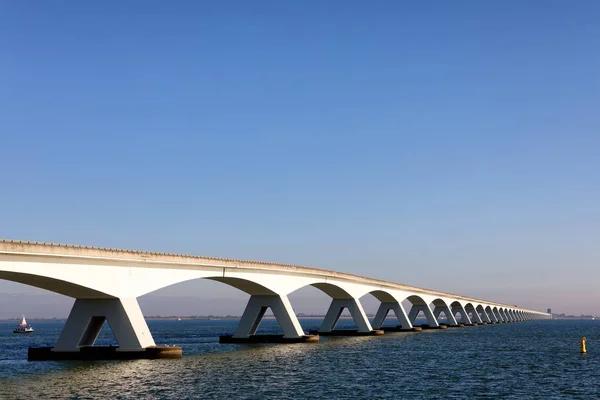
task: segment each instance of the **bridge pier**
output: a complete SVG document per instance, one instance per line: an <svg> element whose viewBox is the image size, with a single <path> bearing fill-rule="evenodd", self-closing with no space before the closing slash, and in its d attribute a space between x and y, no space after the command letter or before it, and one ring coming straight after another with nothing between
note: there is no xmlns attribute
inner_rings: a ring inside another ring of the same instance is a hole
<svg viewBox="0 0 600 400"><path fill-rule="evenodd" d="M504 321L498 309L493 309L492 312L495 318L497 323L503 323Z"/></svg>
<svg viewBox="0 0 600 400"><path fill-rule="evenodd" d="M487 324L492 322L492 321L487 311L483 310L479 315L482 320L482 322Z"/></svg>
<svg viewBox="0 0 600 400"><path fill-rule="evenodd" d="M393 302L382 302L379 307L375 317L372 324L373 329L381 329L388 314L390 310L393 310L401 328L407 330L412 330L413 326L409 320L405 310L401 303L395 301Z"/></svg>
<svg viewBox="0 0 600 400"><path fill-rule="evenodd" d="M479 313L476 309L472 304L467 304L466 308L465 306L465 312L466 310L468 316L469 312L471 315L471 323L475 323L480 324L484 322Z"/></svg>
<svg viewBox="0 0 600 400"><path fill-rule="evenodd" d="M66 323L53 351L78 351L81 347L93 346L105 321L107 320L119 345L118 351L142 351L146 348L155 345L136 298L132 298L126 299L76 299Z"/></svg>
<svg viewBox="0 0 600 400"><path fill-rule="evenodd" d="M446 316L447 322L448 325L453 326L457 326L458 324L454 315L446 304L442 304L438 305L435 305L433 313L437 322L438 321L441 313L443 311Z"/></svg>
<svg viewBox="0 0 600 400"><path fill-rule="evenodd" d="M323 336L370 335L376 335L383 334L383 331L379 330L373 330L364 310L359 300L354 298L333 298L325 317L319 329L318 333ZM358 331L354 330L334 330L345 307L348 309L354 321L358 328Z"/></svg>
<svg viewBox="0 0 600 400"><path fill-rule="evenodd" d="M432 312L429 306L425 304L413 304L409 313L409 321L413 324L413 326L419 312L422 311L427 319L429 327L439 328L439 324L436 318Z"/></svg>
<svg viewBox="0 0 600 400"><path fill-rule="evenodd" d="M469 317L467 312L463 306L459 304L455 303L454 305L451 305L451 312L454 317L457 313L460 314L460 320L457 322L467 325L472 325L472 321Z"/></svg>
<svg viewBox="0 0 600 400"><path fill-rule="evenodd" d="M305 335L303 330L295 314L287 296L283 295L251 295L245 310L237 328L233 336L221 336L219 339L220 343L280 343L309 342L318 341L318 336L309 335ZM270 307L279 325L283 332L283 335L256 335L256 332L266 312Z"/></svg>
<svg viewBox="0 0 600 400"><path fill-rule="evenodd" d="M114 299L76 299L62 332L54 348L29 348L29 360L99 359L181 358L181 348L175 346L157 347L148 328L136 298L116 298ZM119 347L93 347L103 326L107 320L118 343Z"/></svg>
<svg viewBox="0 0 600 400"><path fill-rule="evenodd" d="M487 316L489 320L489 323L498 323L498 320L492 309L488 307L488 308L485 313ZM488 310L489 308L489 312Z"/></svg>

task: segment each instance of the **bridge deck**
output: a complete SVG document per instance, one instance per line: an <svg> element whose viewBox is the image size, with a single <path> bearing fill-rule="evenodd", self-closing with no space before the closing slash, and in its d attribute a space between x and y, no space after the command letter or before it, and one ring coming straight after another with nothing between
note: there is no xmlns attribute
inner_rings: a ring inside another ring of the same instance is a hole
<svg viewBox="0 0 600 400"><path fill-rule="evenodd" d="M39 255L76 258L92 258L153 263L169 264L176 268L177 264L187 268L213 266L232 268L247 268L293 272L342 279L363 284L377 285L390 288L444 297L449 297L470 302L483 303L501 307L514 307L514 305L503 304L469 297L382 280L365 277L358 275L311 267L277 263L219 258L169 253L153 252L89 246L15 240L0 239L0 253L11 254L20 254Z"/></svg>

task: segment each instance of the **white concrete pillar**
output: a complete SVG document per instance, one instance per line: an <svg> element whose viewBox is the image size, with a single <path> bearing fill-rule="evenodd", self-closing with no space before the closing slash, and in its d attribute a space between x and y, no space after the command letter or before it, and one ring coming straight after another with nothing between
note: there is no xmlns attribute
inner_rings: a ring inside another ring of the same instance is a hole
<svg viewBox="0 0 600 400"><path fill-rule="evenodd" d="M398 321L402 328L407 329L411 329L412 325L408 318L405 310L401 303L397 302L382 302L373 321L372 325L373 329L380 329L384 322L390 310L393 310L395 314Z"/></svg>
<svg viewBox="0 0 600 400"><path fill-rule="evenodd" d="M497 309L493 310L492 311L497 320L497 322L503 322L503 319L501 315L499 310Z"/></svg>
<svg viewBox="0 0 600 400"><path fill-rule="evenodd" d="M235 338L246 338L255 334L266 311L270 308L284 334L284 338L296 338L304 336L304 332L295 314L287 296L275 295L252 295L249 300L238 326L233 336Z"/></svg>
<svg viewBox="0 0 600 400"><path fill-rule="evenodd" d="M478 314L483 322L489 323L492 322L492 321L489 316L484 307L480 306L481 307L476 308Z"/></svg>
<svg viewBox="0 0 600 400"><path fill-rule="evenodd" d="M443 311L446 316L447 322L448 325L452 326L456 326L457 324L455 317L447 305L443 304L443 305L439 304L441 305L435 305L434 309L433 314L436 320L439 324L438 318L439 319L441 312Z"/></svg>
<svg viewBox="0 0 600 400"><path fill-rule="evenodd" d="M414 324L415 321L419 312L422 311L425 315L427 319L429 326L434 327L439 327L439 324L437 320L428 305L417 305L412 306L408 316L411 323Z"/></svg>
<svg viewBox="0 0 600 400"><path fill-rule="evenodd" d="M357 327L359 332L370 332L373 330L364 310L359 300L354 298L348 299L339 299L333 298L327 313L318 332L331 332L335 327L345 307L348 309Z"/></svg>
<svg viewBox="0 0 600 400"><path fill-rule="evenodd" d="M118 351L142 351L147 347L154 346L155 344L137 301L134 297L121 299L76 299L66 323L53 351L78 351L80 347L93 346L106 319L107 320L119 345Z"/></svg>
<svg viewBox="0 0 600 400"><path fill-rule="evenodd" d="M489 322L498 322L498 320L494 313L493 314L493 310L490 308L489 312L486 308L485 313L488 316Z"/></svg>
<svg viewBox="0 0 600 400"><path fill-rule="evenodd" d="M467 312L463 306L459 304L456 304L451 307L452 314L454 317L457 313L460 314L460 319L458 322L469 325L473 324L472 323L471 319L469 317Z"/></svg>
<svg viewBox="0 0 600 400"><path fill-rule="evenodd" d="M482 317L481 316L473 305L468 304L465 308L465 311L468 313L466 314L471 313L471 323L475 322L478 323L482 323L483 321Z"/></svg>

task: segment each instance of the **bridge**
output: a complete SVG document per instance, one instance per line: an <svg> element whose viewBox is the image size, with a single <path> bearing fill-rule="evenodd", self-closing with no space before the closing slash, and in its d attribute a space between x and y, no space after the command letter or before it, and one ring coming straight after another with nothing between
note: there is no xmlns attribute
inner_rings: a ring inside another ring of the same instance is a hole
<svg viewBox="0 0 600 400"><path fill-rule="evenodd" d="M208 279L229 285L250 294L250 298L236 330L227 340L231 342L268 341L273 338L261 338L256 332L265 312L270 308L283 333L276 341L293 342L318 340L318 336L304 333L287 295L310 284L331 297L330 306L318 331L319 335L352 334L363 335L382 334L382 326L390 310L394 312L400 331L523 321L552 318L550 314L506 304L421 288L329 270L282 264L84 246L9 240L0 240L0 278L44 289L74 298L75 302L56 345L45 353L48 358L52 354L73 355L92 348L103 325L108 322L119 345L114 352L152 358L150 350L157 348L137 301L138 297L168 286L195 279ZM372 321L368 319L359 299L366 294L371 294L381 302L375 317ZM344 309L348 310L358 329L352 332L337 331L335 327ZM413 326L418 316L426 317L427 323L420 327ZM448 324L441 325L438 321L443 312ZM407 311L403 303L411 305Z"/></svg>

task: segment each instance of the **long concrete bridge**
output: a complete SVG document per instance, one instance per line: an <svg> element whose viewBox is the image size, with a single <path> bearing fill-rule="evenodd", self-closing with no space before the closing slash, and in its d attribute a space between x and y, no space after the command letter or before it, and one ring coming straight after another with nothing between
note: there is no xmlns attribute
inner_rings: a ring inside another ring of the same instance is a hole
<svg viewBox="0 0 600 400"><path fill-rule="evenodd" d="M78 352L93 345L105 321L109 324L119 345L118 352L144 352L155 344L138 303L137 297L180 282L203 278L221 282L248 293L250 298L232 340L252 340L267 309L271 309L283 332L282 341L300 341L306 337L288 298L289 294L308 285L318 288L332 298L331 303L319 330L322 335L332 334L344 309L348 310L358 329L357 334L371 334L379 331L390 310L394 313L402 329L412 329L418 315L427 318L426 328L440 328L439 318L443 312L449 326L522 321L551 318L549 314L515 306L328 270L282 264L82 246L7 240L0 239L0 279L22 283L65 295L76 299L62 332L52 352L61 353ZM373 322L368 320L359 299L366 294L371 294L381 302ZM403 302L411 306L406 310Z"/></svg>

